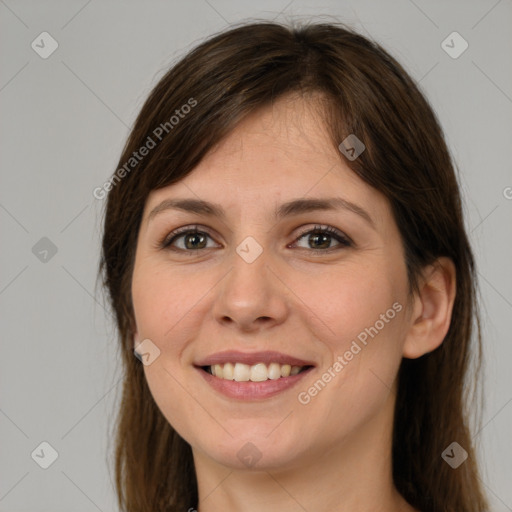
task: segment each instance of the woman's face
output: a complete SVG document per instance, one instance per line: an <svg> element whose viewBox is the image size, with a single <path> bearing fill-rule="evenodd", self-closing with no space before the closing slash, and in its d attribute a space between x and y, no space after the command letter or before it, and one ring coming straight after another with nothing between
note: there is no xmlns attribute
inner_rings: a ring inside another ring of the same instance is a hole
<svg viewBox="0 0 512 512"><path fill-rule="evenodd" d="M394 405L395 378L400 364L408 325L406 268L400 237L387 200L352 172L329 141L321 120L308 103L290 95L246 119L182 181L151 193L146 203L137 246L132 288L137 334L135 344L143 342L146 378L155 400L167 420L192 447L195 457L233 467L292 468L328 453L366 446L378 439L389 439Z"/></svg>

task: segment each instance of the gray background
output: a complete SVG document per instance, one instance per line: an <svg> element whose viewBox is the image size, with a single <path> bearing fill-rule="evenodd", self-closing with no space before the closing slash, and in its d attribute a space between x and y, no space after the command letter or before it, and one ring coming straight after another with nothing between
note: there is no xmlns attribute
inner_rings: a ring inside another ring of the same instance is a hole
<svg viewBox="0 0 512 512"><path fill-rule="evenodd" d="M483 478L495 512L512 511L512 448L511 443L512 407L510 321L512 314L511 230L512 196L511 150L512 132L512 1L450 1L264 1L193 0L185 3L154 1L28 1L0 0L0 45L1 163L0 214L2 245L0 268L1 346L0 373L0 511L114 511L116 506L108 464L109 436L119 387L119 363L111 319L95 283L103 203L91 194L113 173L130 126L152 86L172 62L208 35L244 18L282 19L297 15L327 21L332 15L378 40L404 65L421 86L439 116L461 174L468 229L476 253L481 281L486 365L483 429L474 433L484 471ZM40 468L30 455L45 440L58 451L58 459L47 469ZM455 60L440 45L451 32L458 31L470 46ZM45 60L30 45L45 30L58 42L58 49ZM46 236L58 251L53 255L47 241L38 242Z"/></svg>

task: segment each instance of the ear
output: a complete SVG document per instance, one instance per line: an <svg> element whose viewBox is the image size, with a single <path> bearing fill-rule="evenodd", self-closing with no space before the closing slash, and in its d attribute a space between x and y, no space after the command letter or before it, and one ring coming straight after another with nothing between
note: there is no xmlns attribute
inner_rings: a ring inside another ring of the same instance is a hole
<svg viewBox="0 0 512 512"><path fill-rule="evenodd" d="M410 318L410 324L403 348L403 357L414 359L432 351L441 345L449 329L456 292L456 270L452 260L446 257L440 257L433 264L426 267L420 280L419 293L414 296L412 311Z"/></svg>

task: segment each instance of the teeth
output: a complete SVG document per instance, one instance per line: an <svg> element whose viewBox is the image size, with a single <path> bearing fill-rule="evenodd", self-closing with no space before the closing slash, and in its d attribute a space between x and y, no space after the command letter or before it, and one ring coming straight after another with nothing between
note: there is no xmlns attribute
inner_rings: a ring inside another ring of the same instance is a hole
<svg viewBox="0 0 512 512"><path fill-rule="evenodd" d="M262 363L260 363L250 367L250 380L253 382L259 382L267 380L268 376L268 373L266 365Z"/></svg>
<svg viewBox="0 0 512 512"><path fill-rule="evenodd" d="M234 375L233 380L240 382L249 381L250 379L251 368L249 365L238 363L236 363L234 369Z"/></svg>
<svg viewBox="0 0 512 512"><path fill-rule="evenodd" d="M212 374L220 378L223 378L223 367L220 365L218 364L213 366L212 369Z"/></svg>
<svg viewBox="0 0 512 512"><path fill-rule="evenodd" d="M291 371L291 366L287 364L281 366L281 377L287 377L290 375Z"/></svg>
<svg viewBox="0 0 512 512"><path fill-rule="evenodd" d="M234 380L238 382L245 382L249 381L256 382L262 382L269 379L274 380L284 377L293 376L299 374L303 367L286 364L282 365L278 363L272 363L267 366L263 363L259 363L251 366L243 363L227 363L223 364L218 364L208 367L212 375L225 380Z"/></svg>
<svg viewBox="0 0 512 512"><path fill-rule="evenodd" d="M233 380L234 378L234 368L233 364L229 363L227 363L222 367L222 365L216 365L217 368L217 366L222 369L223 374L222 376L217 374L215 375L219 377L228 380Z"/></svg>
<svg viewBox="0 0 512 512"><path fill-rule="evenodd" d="M277 363L271 363L268 368L268 378L272 380L275 380L281 377L281 365Z"/></svg>

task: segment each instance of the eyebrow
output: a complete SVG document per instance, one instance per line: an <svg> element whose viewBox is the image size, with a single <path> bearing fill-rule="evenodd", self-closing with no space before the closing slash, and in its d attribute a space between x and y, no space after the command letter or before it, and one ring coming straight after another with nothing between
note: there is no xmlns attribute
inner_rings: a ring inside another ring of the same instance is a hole
<svg viewBox="0 0 512 512"><path fill-rule="evenodd" d="M334 197L330 198L304 198L292 200L279 206L274 213L275 220L287 217L317 211L331 211L339 209L349 210L362 218L375 229L375 224L373 220L366 210L354 203L339 197ZM169 209L175 209L200 215L213 216L223 219L227 218L221 205L198 199L190 198L184 198L182 199L168 199L161 202L149 213L148 222L158 214Z"/></svg>

